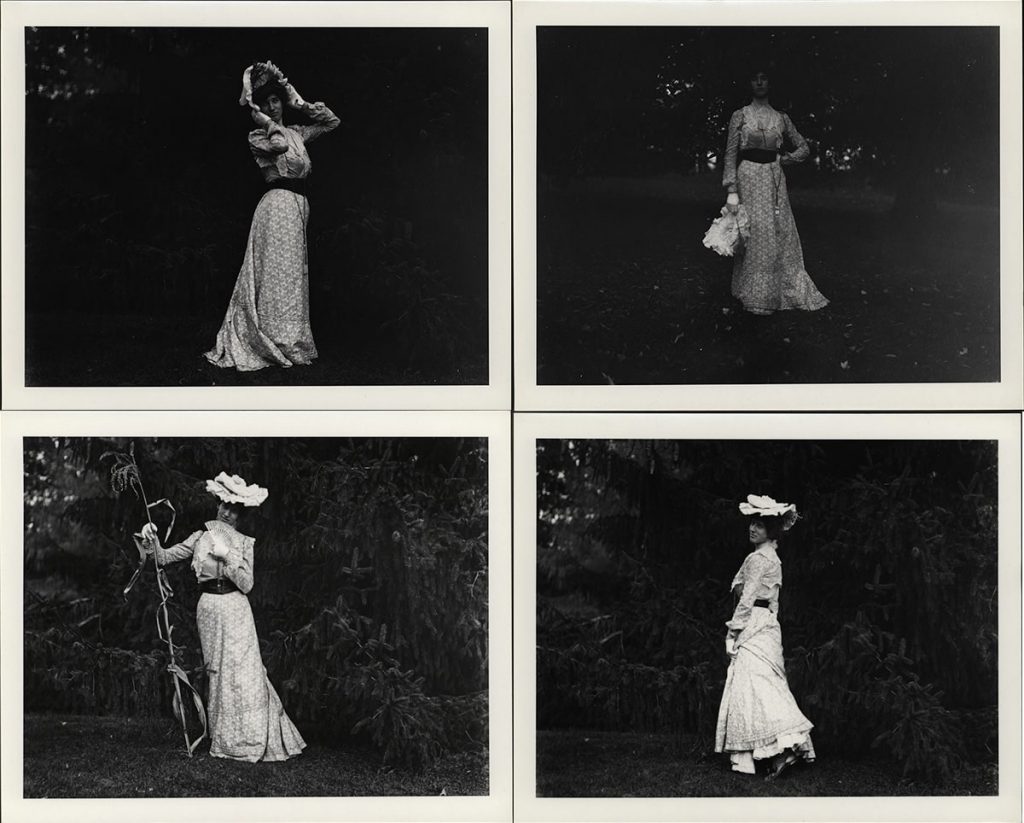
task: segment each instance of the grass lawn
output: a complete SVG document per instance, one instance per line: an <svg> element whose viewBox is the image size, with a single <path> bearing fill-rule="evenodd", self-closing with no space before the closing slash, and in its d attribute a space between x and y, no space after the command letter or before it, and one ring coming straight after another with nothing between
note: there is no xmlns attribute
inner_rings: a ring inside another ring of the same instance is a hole
<svg viewBox="0 0 1024 823"><path fill-rule="evenodd" d="M929 225L897 226L891 214L892 199L870 191L791 187L790 194L808 271L831 305L817 312L785 311L764 318L746 313L730 295L731 261L704 248L700 240L724 200L716 176L575 181L557 190L541 183L538 210L538 383L543 384L735 384L739 383L980 382L999 380L998 300L999 262L998 211L943 202Z"/></svg>
<svg viewBox="0 0 1024 823"><path fill-rule="evenodd" d="M449 367L442 364L416 365L403 361L404 355L385 352L377 341L365 340L356 344L335 342L329 333L315 336L321 356L311 365L264 369L245 373L213 366L201 354L213 345L220 321L152 316L109 316L80 314L33 314L26 317L26 386L286 386L474 385L487 383L486 346L461 354L461 365Z"/></svg>
<svg viewBox="0 0 1024 823"><path fill-rule="evenodd" d="M371 749L351 747L331 748L311 743L301 756L282 763L245 763L209 757L205 741L192 759L186 758L179 728L173 720L35 714L25 717L24 758L25 798L204 797L297 796L383 796L480 795L488 794L487 758L471 755L455 755L422 772L381 767L379 755Z"/></svg>
<svg viewBox="0 0 1024 823"><path fill-rule="evenodd" d="M867 760L860 761L846 760L819 751L815 764L794 766L775 782L768 783L760 776L741 775L730 770L724 755L687 754L696 740L678 741L668 735L604 732L580 730L537 731L537 796L549 797L716 797L952 795L997 794L997 768L993 765L966 766L956 780L944 785L902 780L898 764Z"/></svg>

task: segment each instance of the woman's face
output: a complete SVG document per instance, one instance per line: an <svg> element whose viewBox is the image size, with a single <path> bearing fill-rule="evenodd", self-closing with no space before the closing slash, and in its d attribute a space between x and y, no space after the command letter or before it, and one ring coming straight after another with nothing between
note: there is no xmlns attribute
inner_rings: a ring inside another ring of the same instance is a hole
<svg viewBox="0 0 1024 823"><path fill-rule="evenodd" d="M751 90L754 97L763 99L768 96L769 88L769 79L767 74L763 72L759 72L752 76L750 80Z"/></svg>
<svg viewBox="0 0 1024 823"><path fill-rule="evenodd" d="M217 512L217 519L233 527L237 524L239 517L238 512L233 508L224 503L220 503Z"/></svg>
<svg viewBox="0 0 1024 823"><path fill-rule="evenodd" d="M280 124L282 122L283 110L283 102L277 94L271 93L260 106L260 110L275 122Z"/></svg>
<svg viewBox="0 0 1024 823"><path fill-rule="evenodd" d="M767 530L763 522L757 520L753 520L749 522L748 533L750 542L758 546L766 542L768 538Z"/></svg>

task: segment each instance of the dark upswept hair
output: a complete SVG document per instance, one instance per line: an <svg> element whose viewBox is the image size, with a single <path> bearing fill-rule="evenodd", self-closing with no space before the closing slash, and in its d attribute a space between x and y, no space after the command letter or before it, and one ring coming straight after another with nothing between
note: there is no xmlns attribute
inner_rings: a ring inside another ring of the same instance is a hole
<svg viewBox="0 0 1024 823"><path fill-rule="evenodd" d="M749 89L748 83L759 73L763 73L773 82L781 77L781 73L774 60L756 57L743 61L737 68L734 77L734 85L745 92Z"/></svg>
<svg viewBox="0 0 1024 823"><path fill-rule="evenodd" d="M230 502L218 499L217 500L218 508L223 505L238 516L237 524L238 530L241 531L241 527L244 524L248 525L250 520L250 509L241 503Z"/></svg>
<svg viewBox="0 0 1024 823"><path fill-rule="evenodd" d="M252 100L258 106L262 107L271 94L276 94L284 103L287 99L287 94L284 88L280 83L274 82L269 82L257 88L252 91Z"/></svg>

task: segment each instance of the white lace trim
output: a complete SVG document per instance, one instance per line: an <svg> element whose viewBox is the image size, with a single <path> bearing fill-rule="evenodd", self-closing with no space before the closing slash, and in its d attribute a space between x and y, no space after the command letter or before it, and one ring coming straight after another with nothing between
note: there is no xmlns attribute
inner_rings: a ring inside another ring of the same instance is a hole
<svg viewBox="0 0 1024 823"><path fill-rule="evenodd" d="M749 750L730 753L731 767L733 771L748 774L756 774L755 760L769 759L791 748L800 759L810 762L815 759L815 755L809 732L800 732L781 735L772 743Z"/></svg>

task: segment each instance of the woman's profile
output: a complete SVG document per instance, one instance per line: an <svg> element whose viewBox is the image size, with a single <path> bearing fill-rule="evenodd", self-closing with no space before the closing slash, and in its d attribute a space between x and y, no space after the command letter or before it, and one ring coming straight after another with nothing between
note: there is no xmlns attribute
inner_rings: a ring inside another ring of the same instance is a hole
<svg viewBox="0 0 1024 823"><path fill-rule="evenodd" d="M749 495L739 506L741 513L748 517L748 536L755 549L749 553L732 581L731 589L739 598L728 627L725 645L730 661L717 723L715 751L729 753L732 771L755 774L755 761L769 761L767 778L772 779L798 760L813 761L815 756L810 734L813 724L801 713L789 688L785 673L781 631L778 619L779 593L782 583L782 565L777 553L779 537L798 519L795 505L778 503L768 496Z"/></svg>
<svg viewBox="0 0 1024 823"><path fill-rule="evenodd" d="M340 120L322 103L307 104L274 64L268 62L251 65L244 73L241 105L248 105L257 127L248 134L249 147L268 187L254 212L243 263L214 347L204 355L215 366L251 371L274 365L284 367L310 363L318 356L310 325L306 232L309 211L305 185L312 166L305 144L338 127ZM307 115L314 122L310 125L285 125L284 110L286 105Z"/></svg>
<svg viewBox="0 0 1024 823"><path fill-rule="evenodd" d="M735 256L732 279L732 294L741 301L746 311L763 316L784 309L819 310L829 302L818 290L805 269L800 239L790 205L783 166L803 162L810 154L806 140L799 134L788 115L773 108L768 100L769 80L765 72L757 71L750 79L752 102L733 113L730 119L724 164L723 185L728 191L726 205L731 212L744 211L750 232L744 236L743 250ZM794 147L789 153L783 149L786 141Z"/></svg>
<svg viewBox="0 0 1024 823"><path fill-rule="evenodd" d="M158 565L190 559L202 593L197 605L197 623L209 684L207 704L211 756L247 761L281 761L300 754L306 743L288 716L264 668L252 613L247 596L253 585L254 539L236 530L243 509L260 505L267 498L267 490L222 472L205 486L220 502L216 517L180 543L165 548L160 545L155 526L148 524L141 530L143 550L154 553Z"/></svg>

